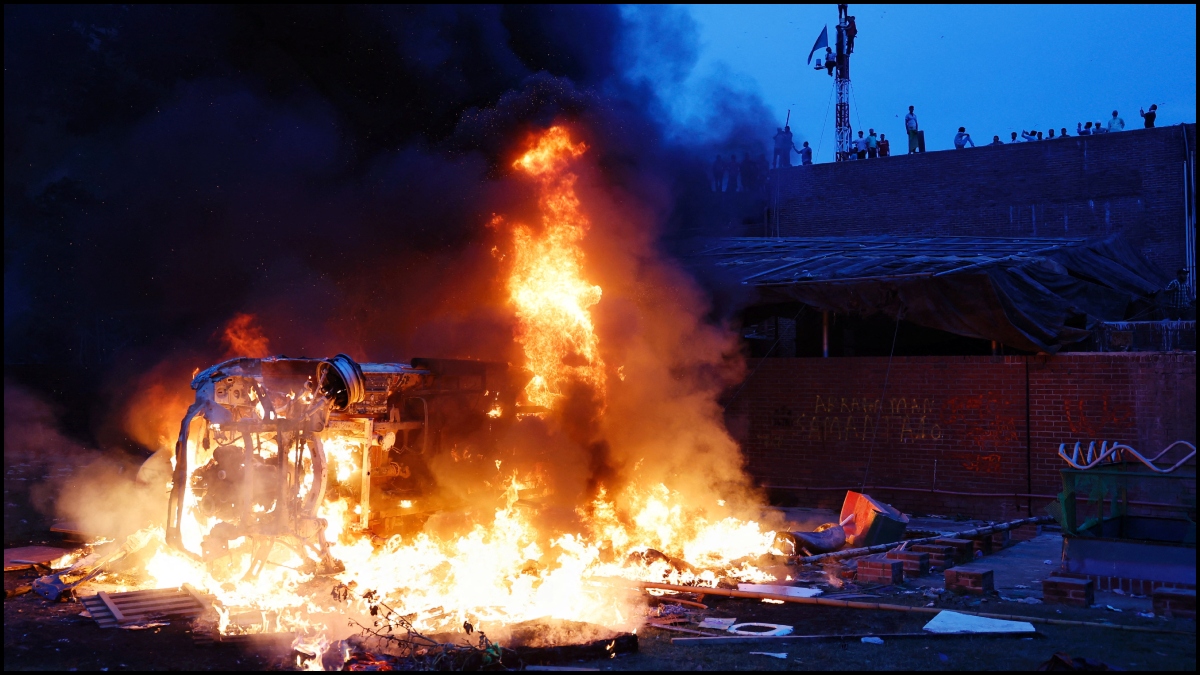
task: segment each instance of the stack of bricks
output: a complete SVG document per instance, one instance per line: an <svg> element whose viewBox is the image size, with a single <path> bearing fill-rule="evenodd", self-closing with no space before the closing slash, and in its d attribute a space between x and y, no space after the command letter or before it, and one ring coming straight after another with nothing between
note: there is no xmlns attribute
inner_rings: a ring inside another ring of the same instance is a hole
<svg viewBox="0 0 1200 675"><path fill-rule="evenodd" d="M993 542L990 536L985 535L980 537L974 538L972 540L974 551L976 557L986 556L991 554L993 549Z"/></svg>
<svg viewBox="0 0 1200 675"><path fill-rule="evenodd" d="M901 583L903 579L903 565L901 561L882 558L868 557L859 559L857 566L857 582L862 583L878 583L886 585Z"/></svg>
<svg viewBox="0 0 1200 675"><path fill-rule="evenodd" d="M1178 618L1196 618L1196 590L1175 588L1158 588L1153 591L1153 609L1156 614Z"/></svg>
<svg viewBox="0 0 1200 675"><path fill-rule="evenodd" d="M989 569L964 567L956 567L945 571L945 588L952 592L980 595L992 592L994 588L994 577L993 570Z"/></svg>
<svg viewBox="0 0 1200 675"><path fill-rule="evenodd" d="M925 553L929 555L929 563L931 568L935 568L939 570L944 570L954 566L956 563L956 552L954 548L949 546L934 544L920 544L912 546L912 551L918 553Z"/></svg>
<svg viewBox="0 0 1200 675"><path fill-rule="evenodd" d="M916 578L929 572L930 564L930 555L926 553L911 551L889 551L885 558L901 562L903 566L903 574L905 578Z"/></svg>
<svg viewBox="0 0 1200 675"><path fill-rule="evenodd" d="M1052 576L1042 581L1043 601L1048 604L1059 604L1083 607L1089 607L1095 603L1094 596L1094 582L1089 579L1085 579L1057 576Z"/></svg>
<svg viewBox="0 0 1200 675"><path fill-rule="evenodd" d="M1009 530L1004 530L999 532L995 532L990 535L991 550L998 551L1012 545L1011 534Z"/></svg>
<svg viewBox="0 0 1200 675"><path fill-rule="evenodd" d="M936 545L951 547L955 553L955 562L958 564L963 564L971 561L974 557L974 543L969 540L953 538L941 538L934 541Z"/></svg>

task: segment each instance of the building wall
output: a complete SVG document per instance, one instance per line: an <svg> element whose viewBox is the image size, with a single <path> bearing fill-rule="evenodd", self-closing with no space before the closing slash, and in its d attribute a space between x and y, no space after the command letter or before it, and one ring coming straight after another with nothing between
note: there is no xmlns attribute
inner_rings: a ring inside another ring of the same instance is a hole
<svg viewBox="0 0 1200 675"><path fill-rule="evenodd" d="M779 218L781 236L914 235L955 236L1099 237L1125 231L1151 261L1170 271L1183 266L1185 215L1184 174L1185 148L1195 151L1195 124L1050 141L906 155L906 139L891 139L895 156L880 159L798 167L782 171ZM973 139L982 146L992 139Z"/></svg>
<svg viewBox="0 0 1200 675"><path fill-rule="evenodd" d="M770 358L750 365L753 375L725 411L730 431L743 445L750 471L762 485L806 488L782 493L795 495L801 505L838 506L846 488L858 489L865 480L872 494L910 513L963 514L1000 519L1023 517L1031 505L1036 516L1050 499L968 496L881 489L885 487L959 492L1052 495L1062 490L1057 449L1061 442L1121 441L1145 453L1158 451L1174 440L1196 441L1195 353L1083 353L1042 357L902 357L888 358Z"/></svg>

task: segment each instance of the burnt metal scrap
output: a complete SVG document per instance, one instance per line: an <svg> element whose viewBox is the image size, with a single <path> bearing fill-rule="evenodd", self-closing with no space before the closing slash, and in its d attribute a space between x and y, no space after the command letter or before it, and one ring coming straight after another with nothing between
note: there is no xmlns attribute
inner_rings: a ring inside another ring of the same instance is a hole
<svg viewBox="0 0 1200 675"><path fill-rule="evenodd" d="M398 526L410 514L402 508L372 508L372 498L397 506L418 498L436 498L437 487L425 460L442 450L473 447L480 455L495 431L515 416L515 395L508 385L506 364L417 358L410 363L358 363L343 353L328 359L274 357L230 359L198 373L191 382L196 398L184 417L175 449L175 462L165 541L215 566L235 548L248 546L252 558L246 576L257 576L277 544L289 548L305 560L305 571L321 574L336 573L345 568L331 556L324 532L328 524L318 513L326 499L349 498L356 502L359 528L381 534ZM207 525L198 551L188 549L185 540L186 518L194 517ZM334 440L351 450L331 457L326 445ZM337 474L353 476L339 483ZM336 467L338 461L354 466Z"/></svg>
<svg viewBox="0 0 1200 675"><path fill-rule="evenodd" d="M96 577L113 564L135 554L146 548L153 540L153 533L150 527L130 534L121 545L108 553L97 557L88 556L80 560L67 569L45 575L35 580L32 584L33 592L53 602L74 599L75 589Z"/></svg>

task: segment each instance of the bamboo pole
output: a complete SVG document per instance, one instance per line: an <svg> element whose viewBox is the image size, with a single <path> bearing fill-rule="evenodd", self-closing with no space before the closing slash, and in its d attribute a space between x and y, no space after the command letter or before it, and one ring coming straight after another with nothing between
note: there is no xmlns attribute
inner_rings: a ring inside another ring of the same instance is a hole
<svg viewBox="0 0 1200 675"><path fill-rule="evenodd" d="M1040 516L1031 518L1019 519L1005 523L948 534L876 545L869 547L849 549L811 556L795 558L795 562L799 564L809 564L827 560L836 560L862 556L890 550L903 543L914 545L932 542L936 540L950 537L955 538L968 538L985 535L1017 528L1026 524L1046 523L1053 522L1053 518L1046 516Z"/></svg>

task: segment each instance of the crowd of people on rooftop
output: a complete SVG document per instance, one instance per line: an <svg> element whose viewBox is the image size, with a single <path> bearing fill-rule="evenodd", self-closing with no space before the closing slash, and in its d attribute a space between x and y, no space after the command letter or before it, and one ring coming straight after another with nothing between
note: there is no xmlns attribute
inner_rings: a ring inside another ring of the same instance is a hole
<svg viewBox="0 0 1200 675"><path fill-rule="evenodd" d="M1126 122L1115 109L1106 124L1099 121L1078 122L1075 136L1086 136L1117 132L1125 130ZM1061 127L1057 136L1054 129L1050 127L1044 136L1042 131L1030 130L1022 130L1019 139L1016 131L1011 132L1009 142L1002 141L998 135L994 136L992 142L988 144L992 146L1016 143L1058 139L1071 137L1067 127ZM1154 128L1157 114L1157 104L1152 104L1148 110L1140 108L1139 113L1143 120L1144 128ZM962 149L968 145L975 146L961 126L954 142L956 149Z"/></svg>
<svg viewBox="0 0 1200 675"><path fill-rule="evenodd" d="M797 148L790 126L777 128L773 140L773 157L768 161L764 153L752 158L744 152L740 161L732 153L727 160L721 154L716 157L711 170L711 189L716 192L754 191L766 187L771 168L792 167L792 153L799 155L800 166L811 165L813 152L806 140ZM884 134L878 134L871 128L865 133L859 129L856 137L851 139L849 148L842 160L855 160L887 157L891 155L890 143ZM1044 132L1033 130L1011 131L1009 141L1002 140L999 135L994 135L990 146L1058 139L1072 137L1067 127L1061 127L1057 135L1053 127ZM1115 109L1106 123L1099 121L1078 122L1073 136L1089 136L1123 131L1126 125L1125 121ZM909 107L905 120L909 154L924 152L922 133L913 105ZM957 150L977 146L966 128L959 126L952 143ZM1154 128L1158 105L1154 104L1138 111L1145 128Z"/></svg>

